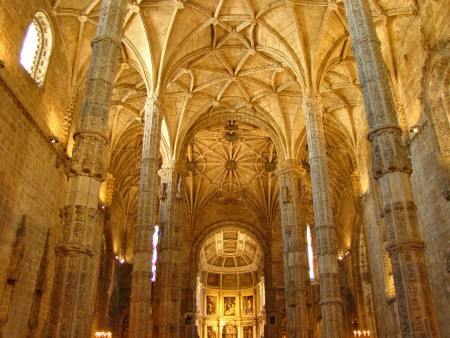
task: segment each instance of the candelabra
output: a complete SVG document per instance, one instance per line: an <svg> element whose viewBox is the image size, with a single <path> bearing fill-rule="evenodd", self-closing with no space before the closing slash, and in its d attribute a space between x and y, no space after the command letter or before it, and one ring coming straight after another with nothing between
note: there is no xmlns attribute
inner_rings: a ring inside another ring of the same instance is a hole
<svg viewBox="0 0 450 338"><path fill-rule="evenodd" d="M94 338L110 338L112 337L112 333L110 332L99 331L97 332L96 332L94 336L96 337Z"/></svg>
<svg viewBox="0 0 450 338"><path fill-rule="evenodd" d="M354 337L367 337L371 336L371 332L368 330L354 330L353 333L354 333Z"/></svg>

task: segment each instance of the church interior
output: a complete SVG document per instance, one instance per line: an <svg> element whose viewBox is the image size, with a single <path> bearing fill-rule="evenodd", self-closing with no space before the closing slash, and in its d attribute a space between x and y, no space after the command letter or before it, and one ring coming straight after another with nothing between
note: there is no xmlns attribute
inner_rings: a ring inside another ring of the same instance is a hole
<svg viewBox="0 0 450 338"><path fill-rule="evenodd" d="M0 0L0 338L77 338L82 337L147 338L253 338L450 337L450 0Z"/></svg>

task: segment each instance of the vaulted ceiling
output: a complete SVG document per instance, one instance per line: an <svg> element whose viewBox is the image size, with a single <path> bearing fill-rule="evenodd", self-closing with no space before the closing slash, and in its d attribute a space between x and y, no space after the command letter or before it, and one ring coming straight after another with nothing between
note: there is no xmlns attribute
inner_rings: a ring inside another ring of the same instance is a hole
<svg viewBox="0 0 450 338"><path fill-rule="evenodd" d="M343 2L329 0L138 0L128 3L121 52L110 112L108 130L108 169L114 179L114 199L117 203L114 239L116 247L130 246L128 239L136 217L143 115L145 99L150 94L164 99L165 109L161 150L162 160L186 160L188 173L185 208L192 214L199 213L210 197L225 199L245 195L256 212L267 218L277 212L277 184L273 167L279 160L296 158L306 166L308 160L304 120L301 102L305 93L319 93L326 113L324 120L335 211L348 216L353 197L351 188L353 171L365 164L357 162L358 154L364 151L359 144L366 138L362 96L354 58L351 49ZM69 95L74 98L74 105L79 106L90 57L90 42L94 37L101 0L53 0L53 16L63 31L72 88ZM388 69L393 70L392 55L395 51L393 33L417 8L416 0L372 0L371 4L379 35L383 42L383 51ZM342 220L340 240L346 246L354 219ZM391 81L395 87L395 70ZM77 124L72 122L72 133Z"/></svg>
<svg viewBox="0 0 450 338"><path fill-rule="evenodd" d="M227 229L214 233L208 237L202 247L200 253L200 273L202 277L202 283L206 286L216 288L236 288L254 286L258 281L258 274L263 271L263 254L261 248L256 240L246 233L233 229Z"/></svg>

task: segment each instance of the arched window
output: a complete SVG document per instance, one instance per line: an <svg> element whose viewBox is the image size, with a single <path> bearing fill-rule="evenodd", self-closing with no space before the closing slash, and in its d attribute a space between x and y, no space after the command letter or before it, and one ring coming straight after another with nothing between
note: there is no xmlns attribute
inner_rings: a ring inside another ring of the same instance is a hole
<svg viewBox="0 0 450 338"><path fill-rule="evenodd" d="M45 77L47 70L52 49L53 43L53 36L51 26L48 18L45 12L37 11L27 31L24 41L20 57L20 61L22 65L30 74L39 86L43 86Z"/></svg>
<svg viewBox="0 0 450 338"><path fill-rule="evenodd" d="M313 257L312 240L311 232L310 227L311 226L307 225L307 239L308 251L309 271L310 279L313 280L315 279L314 270L314 266L313 261L314 261Z"/></svg>

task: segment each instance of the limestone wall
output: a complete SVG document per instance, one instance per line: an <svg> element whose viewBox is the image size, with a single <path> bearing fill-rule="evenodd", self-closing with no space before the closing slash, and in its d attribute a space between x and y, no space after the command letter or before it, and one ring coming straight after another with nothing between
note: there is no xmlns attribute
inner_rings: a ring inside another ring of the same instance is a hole
<svg viewBox="0 0 450 338"><path fill-rule="evenodd" d="M448 72L450 24L448 18L450 14L450 0L442 1L423 1L417 16L406 19L404 30L396 32L395 61L398 67L399 88L409 127L417 124L422 129L416 134L410 133L411 140L409 146L413 168L411 180L421 234L426 246L426 260L437 319L443 337L450 336L447 315L450 310L450 296L447 289L442 285L448 285L450 280L449 273L446 269L446 257L449 246L448 242L450 225L450 203L446 199L450 186L448 147L449 143L439 133L439 117L434 115L440 114L444 115L441 128L447 136L449 132L448 109L448 86L443 77L445 70L438 76L435 68L437 61ZM433 90L429 92L430 81L439 82ZM433 80L433 76L441 78ZM447 60L443 59L447 53Z"/></svg>
<svg viewBox="0 0 450 338"><path fill-rule="evenodd" d="M54 47L44 87L40 89L20 63L20 53L26 31L36 10L40 8L50 14L48 1L29 1L27 6L20 6L14 1L2 1L2 10L0 14L0 59L4 61L5 67L0 70L0 297L2 309L7 313L1 320L7 321L3 327L3 337L25 337L29 332L28 321L32 318L36 319L38 326L34 329L39 335L45 330L52 284L55 258L54 252L55 244L59 241L61 224L59 214L66 195L66 178L58 146L49 143L48 135L62 136L62 116L65 110L68 88L68 65L62 36L59 32L57 23L49 15L54 33ZM7 271L16 238L16 231L24 214L26 217L23 255L15 264L21 266L17 281L7 283ZM40 265L44 250L48 228L51 233L48 252L47 275L43 283L44 288L40 302L40 309L35 307L39 302L36 293L36 283L42 272Z"/></svg>
<svg viewBox="0 0 450 338"><path fill-rule="evenodd" d="M0 78L0 101L2 105L0 112L0 236L0 283L2 296L6 285L6 272L15 240L16 230L23 215L27 215L25 242L25 251L21 268L21 273L14 290L9 313L9 320L4 331L10 333L6 336L17 337L24 336L24 331L27 327L24 323L24 318L28 318L31 307L40 260L44 249L47 229L52 233L50 242L47 285L43 295L41 318L41 326L46 317L54 267L54 248L59 239L61 221L59 215L59 211L65 198L66 180L63 167L58 158L59 156L42 131L31 119L29 114L14 95L6 86Z"/></svg>

